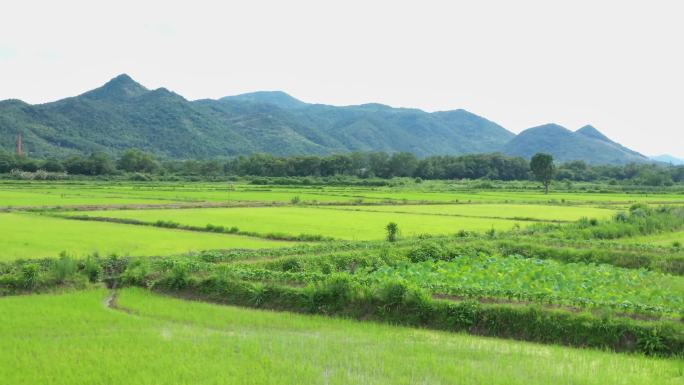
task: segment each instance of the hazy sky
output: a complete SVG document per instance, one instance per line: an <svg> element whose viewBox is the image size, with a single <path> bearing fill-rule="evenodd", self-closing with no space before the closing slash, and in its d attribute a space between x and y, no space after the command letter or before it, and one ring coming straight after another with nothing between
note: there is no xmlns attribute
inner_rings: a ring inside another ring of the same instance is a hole
<svg viewBox="0 0 684 385"><path fill-rule="evenodd" d="M127 73L148 88L166 87L190 99L211 98L258 90L283 90L305 101L341 105L377 102L396 106L415 107L430 111L463 108L486 117L515 132L552 121L574 130L589 122L615 140L646 154L670 153L684 158L684 1L481 1L324 1L96 1L61 1L5 0L0 8L0 99L18 98L31 103L47 102L93 89L120 73Z"/></svg>

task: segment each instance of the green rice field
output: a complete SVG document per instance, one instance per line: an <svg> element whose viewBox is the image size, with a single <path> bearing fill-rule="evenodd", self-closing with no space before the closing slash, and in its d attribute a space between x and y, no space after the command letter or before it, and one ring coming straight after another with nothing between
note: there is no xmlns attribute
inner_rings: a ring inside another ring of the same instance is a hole
<svg viewBox="0 0 684 385"><path fill-rule="evenodd" d="M24 258L56 257L63 251L70 255L79 257L94 253L105 255L113 254L139 256L176 254L193 250L243 248L268 248L285 246L289 243L263 239L226 234L201 233L170 229L109 223L76 221L28 213L0 213L0 261Z"/></svg>
<svg viewBox="0 0 684 385"><path fill-rule="evenodd" d="M475 190L462 185L445 183L427 183L420 185L388 187L330 186L264 186L244 184L237 182L200 182L196 183L178 182L82 182L34 181L30 182L0 181L0 207L25 206L67 206L107 204L131 204L183 202L288 202L296 196L303 202L349 202L353 201L376 202L388 201L393 202L494 203L589 204L603 205L607 204L624 205L638 202L658 204L663 203L684 203L682 195L668 193L654 194L633 193L553 192L547 195L540 191L519 191Z"/></svg>
<svg viewBox="0 0 684 385"><path fill-rule="evenodd" d="M85 215L95 217L134 219L149 223L153 223L159 220L176 222L181 224L204 227L209 224L227 227L236 226L241 230L263 234L280 233L293 235L306 234L318 234L329 237L351 240L370 240L383 238L386 224L391 221L395 222L399 225L403 236L411 237L426 233L433 234L453 234L460 230L478 231L480 232L492 229L501 230L511 230L516 224L527 223L504 219L488 218L468 218L464 217L411 214L387 212L336 210L323 207L250 207L245 208L180 209L176 210L124 210L98 211L82 213L70 213L66 215Z"/></svg>
<svg viewBox="0 0 684 385"><path fill-rule="evenodd" d="M361 207L339 206L333 208L340 210L345 210L401 213L443 215L511 219L541 220L552 221L570 221L577 220L583 217L592 218L608 218L615 214L615 210L581 206L560 206L556 205L522 204L454 204L448 205L434 204L432 205L408 205L386 206L365 206Z"/></svg>
<svg viewBox="0 0 684 385"><path fill-rule="evenodd" d="M220 182L26 181L0 181L0 384L94 385L329 384L684 384L684 215L684 194L556 191L546 195L529 183L479 189L475 183L452 181L398 182L393 186L323 185L292 186L249 184L242 180Z"/></svg>
<svg viewBox="0 0 684 385"><path fill-rule="evenodd" d="M583 350L335 319L213 305L162 297L141 289L126 289L119 292L116 309L108 308L105 299L109 294L102 289L55 295L43 295L0 298L0 378L7 384L91 385L108 384L359 384L474 383L511 385L520 384L680 384L684 371L682 360L633 357L592 350Z"/></svg>

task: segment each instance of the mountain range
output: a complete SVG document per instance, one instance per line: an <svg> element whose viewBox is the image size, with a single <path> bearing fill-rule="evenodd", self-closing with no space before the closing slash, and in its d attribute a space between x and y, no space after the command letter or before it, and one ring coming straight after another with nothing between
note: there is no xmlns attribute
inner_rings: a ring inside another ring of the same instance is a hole
<svg viewBox="0 0 684 385"><path fill-rule="evenodd" d="M632 162L649 161L646 157L610 140L592 126L586 126L574 132L558 125L550 124L528 129L517 135L489 120L462 109L429 113L418 109L396 108L380 104L366 104L350 106L337 106L305 103L281 91L263 91L215 99L189 100L164 88L149 90L123 73L100 87L77 96L43 104L31 105L16 99L0 101L0 149L13 150L17 133L22 133L26 150L35 157L61 156L99 151L115 154L129 148L138 148L164 157L179 158L226 157L260 152L278 155L309 154L326 154L355 151L411 152L419 156L500 152L510 155L529 157L538 152L551 153L558 161L583 160L592 163L622 164Z"/></svg>

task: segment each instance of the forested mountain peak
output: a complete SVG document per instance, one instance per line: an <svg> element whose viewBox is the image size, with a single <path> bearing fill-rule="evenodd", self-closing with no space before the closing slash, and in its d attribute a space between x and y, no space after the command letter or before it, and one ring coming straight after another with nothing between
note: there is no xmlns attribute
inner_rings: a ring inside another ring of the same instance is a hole
<svg viewBox="0 0 684 385"><path fill-rule="evenodd" d="M283 108L299 108L308 104L282 91L258 91L256 92L247 93L224 97L218 100L225 101L242 101L259 103L270 104Z"/></svg>
<svg viewBox="0 0 684 385"><path fill-rule="evenodd" d="M613 143L613 141L611 140L592 125L586 125L576 131L579 134L589 137L607 142Z"/></svg>
<svg viewBox="0 0 684 385"><path fill-rule="evenodd" d="M567 161L580 160L596 164L623 164L633 162L645 162L649 159L636 152L622 146L612 141L592 126L586 126L579 130L574 132L557 124L552 123L526 129L504 146L504 154L531 158L535 153L542 152L553 155L556 160L563 162Z"/></svg>
<svg viewBox="0 0 684 385"><path fill-rule="evenodd" d="M114 155L128 148L140 148L163 157L182 158L200 158L268 153L273 155L326 154L360 151L411 152L420 157L432 155L455 155L502 152L528 158L538 152L548 152L560 161L580 159L593 163L625 163L645 160L643 156L611 141L593 127L587 126L575 132L553 123L528 129L517 136L494 122L463 109L429 112L414 108L397 108L378 103L343 106L306 103L282 91L261 91L225 97L218 100L206 99L190 101L165 88L150 90L123 73L100 87L77 96L34 106L17 100L0 101L0 147L10 152L14 147L16 132L24 132L25 148L32 156L43 157L85 154L100 150Z"/></svg>
<svg viewBox="0 0 684 385"><path fill-rule="evenodd" d="M80 95L82 97L95 100L108 100L119 101L139 96L148 92L149 90L135 81L127 74L122 74L115 77L100 87Z"/></svg>

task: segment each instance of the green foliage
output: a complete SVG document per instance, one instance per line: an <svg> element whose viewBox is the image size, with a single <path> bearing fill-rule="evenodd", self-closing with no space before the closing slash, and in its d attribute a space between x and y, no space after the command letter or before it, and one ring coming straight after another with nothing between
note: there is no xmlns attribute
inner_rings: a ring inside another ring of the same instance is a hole
<svg viewBox="0 0 684 385"><path fill-rule="evenodd" d="M583 219L575 224L569 225L552 232L565 238L598 239L615 239L677 230L684 227L684 209L680 207L661 207L654 209L642 204L636 204L631 207L629 213L622 213L617 215L610 221L601 221L594 219Z"/></svg>
<svg viewBox="0 0 684 385"><path fill-rule="evenodd" d="M395 222L391 222L386 225L386 240L389 242L395 242L397 241L399 229L397 224Z"/></svg>
<svg viewBox="0 0 684 385"><path fill-rule="evenodd" d="M324 281L310 285L305 289L304 294L308 303L309 312L327 314L340 312L351 304L356 298L359 292L358 285L348 274L332 274Z"/></svg>
<svg viewBox="0 0 684 385"><path fill-rule="evenodd" d="M445 319L444 321L449 328L453 330L468 330L477 324L479 316L482 312L482 305L478 302L474 300L466 300L451 306L447 306L444 315Z"/></svg>
<svg viewBox="0 0 684 385"><path fill-rule="evenodd" d="M579 307L608 307L624 311L671 315L677 317L684 315L684 297L668 288L683 285L680 278L642 270L621 269L608 265L589 265L577 263L565 264L549 260L538 260L513 256L503 257L483 256L458 257L448 262L430 260L414 263L401 263L395 266L380 267L368 276L371 282L382 282L389 279L405 280L428 290L433 293L455 295L460 297L477 298L487 297L518 301L531 301L539 303L551 303Z"/></svg>
<svg viewBox="0 0 684 385"><path fill-rule="evenodd" d="M89 255L82 263L82 272L88 279L92 283L98 282L101 278L103 273L103 269L101 263L101 261L97 255Z"/></svg>
<svg viewBox="0 0 684 385"><path fill-rule="evenodd" d="M173 228L177 228L181 225L179 223L172 221L156 220L158 221L154 222L154 225L158 227Z"/></svg>
<svg viewBox="0 0 684 385"><path fill-rule="evenodd" d="M446 259L450 259L449 253L439 244L435 242L421 242L413 248L410 252L408 256L410 261L415 263L420 262L431 260Z"/></svg>
<svg viewBox="0 0 684 385"><path fill-rule="evenodd" d="M122 153L117 162L117 167L121 170L128 172L149 173L156 171L159 165L151 154L145 153L137 149L128 149Z"/></svg>
<svg viewBox="0 0 684 385"><path fill-rule="evenodd" d="M181 263L177 263L172 268L167 279L166 285L171 289L179 290L184 288L188 285L189 279L189 269L187 265Z"/></svg>
<svg viewBox="0 0 684 385"><path fill-rule="evenodd" d="M543 183L545 189L545 193L549 193L549 186L553 178L555 171L555 167L553 163L553 158L550 154L536 153L532 158L530 163L530 167L535 176L536 179Z"/></svg>
<svg viewBox="0 0 684 385"><path fill-rule="evenodd" d="M29 290L34 289L38 286L40 273L39 272L40 269L38 265L33 263L29 263L24 265L21 270L21 284L23 288Z"/></svg>
<svg viewBox="0 0 684 385"><path fill-rule="evenodd" d="M77 262L70 257L63 251L60 255L59 259L55 261L52 270L54 274L55 280L59 283L63 283L69 278L75 274L77 270Z"/></svg>

